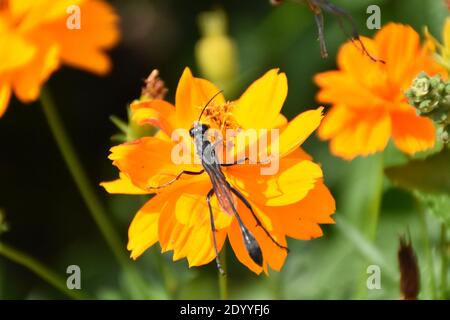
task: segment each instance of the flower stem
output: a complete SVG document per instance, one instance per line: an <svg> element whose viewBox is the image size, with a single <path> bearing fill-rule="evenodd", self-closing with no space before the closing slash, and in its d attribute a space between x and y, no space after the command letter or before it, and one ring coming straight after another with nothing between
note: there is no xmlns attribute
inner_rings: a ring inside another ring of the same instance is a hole
<svg viewBox="0 0 450 320"><path fill-rule="evenodd" d="M367 159L368 165L365 169L370 171L367 174L367 190L366 205L363 205L362 209L367 218L362 220L363 224L361 228L366 239L376 248L377 232L383 194L384 168L384 152L374 155ZM368 259L364 261L364 272L361 276L361 282L358 283L354 298L357 299L367 299L368 291L366 282L367 278L366 267L374 262Z"/></svg>
<svg viewBox="0 0 450 320"><path fill-rule="evenodd" d="M437 296L436 291L436 284L434 264L433 260L429 234L428 230L428 226L426 218L426 214L425 210L419 200L417 200L419 207L420 221L422 232L423 244L425 253L428 272L425 273L430 276L428 280L430 287L431 295L431 299L435 300Z"/></svg>
<svg viewBox="0 0 450 320"><path fill-rule="evenodd" d="M91 185L66 132L55 106L52 98L47 89L43 87L40 99L45 116L62 155L69 170L93 218L117 260L123 269L140 290L145 293L144 282L140 275L129 263L129 261L123 250L123 246L121 241L113 226L108 219L108 216L92 185Z"/></svg>
<svg viewBox="0 0 450 320"><path fill-rule="evenodd" d="M68 288L64 279L44 265L32 257L4 243L0 243L0 255L4 256L14 262L27 268L57 289L69 297L73 299L90 299L79 291L67 289Z"/></svg>
<svg viewBox="0 0 450 320"><path fill-rule="evenodd" d="M226 274L221 274L219 270L218 271L218 278L220 295L220 299L223 300L227 300L228 298L228 284L227 273L226 252L226 246L225 243L219 255L222 266L222 268L225 273Z"/></svg>
<svg viewBox="0 0 450 320"><path fill-rule="evenodd" d="M376 164L377 168L376 169L378 173L375 178L374 185L374 192L373 196L369 199L368 208L367 238L374 243L376 242L377 231L381 206L383 191L384 165L384 153L379 154L379 160Z"/></svg>
<svg viewBox="0 0 450 320"><path fill-rule="evenodd" d="M446 300L447 298L447 286L448 280L447 282L448 267L447 246L447 229L444 223L442 223L441 228L441 282L441 299Z"/></svg>

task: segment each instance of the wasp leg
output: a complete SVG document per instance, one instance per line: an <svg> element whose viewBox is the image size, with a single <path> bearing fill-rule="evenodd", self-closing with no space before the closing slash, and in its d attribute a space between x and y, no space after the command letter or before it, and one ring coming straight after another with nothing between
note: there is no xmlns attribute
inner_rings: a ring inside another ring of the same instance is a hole
<svg viewBox="0 0 450 320"><path fill-rule="evenodd" d="M341 8L333 4L327 0L311 0L316 6L320 6L324 10L337 17L339 25L346 35L348 36L347 30L345 28L343 19L345 19L350 23L351 29L351 34L349 37L352 42L357 41L360 45L362 50L372 61L377 62L385 63L384 61L376 58L371 55L366 48L364 44L360 38L356 25L352 17L348 12Z"/></svg>
<svg viewBox="0 0 450 320"><path fill-rule="evenodd" d="M223 167L228 167L244 163L246 161L250 159L247 157L244 158L232 163L226 163L220 165Z"/></svg>
<svg viewBox="0 0 450 320"><path fill-rule="evenodd" d="M251 205L243 195L236 189L230 186L232 192L243 202L245 206L249 209L257 223L257 226L261 227L266 234L271 240L274 244L275 244L280 248L285 250L289 253L289 249L276 241L262 224L261 222L255 213Z"/></svg>
<svg viewBox="0 0 450 320"><path fill-rule="evenodd" d="M206 197L206 199L209 209L211 226L213 241L215 251L216 255L215 259L216 261L217 267L221 275L225 275L225 273L222 267L220 262L219 255L216 238L215 233L216 232L212 208L210 201L214 193L214 189L211 189L208 193Z"/></svg>
<svg viewBox="0 0 450 320"><path fill-rule="evenodd" d="M233 163L229 163L219 164L223 167L228 167L244 163L246 161L250 159L247 157L244 158ZM270 160L268 159L260 161L259 161L255 163L248 163L251 164L266 164L270 163Z"/></svg>
<svg viewBox="0 0 450 320"><path fill-rule="evenodd" d="M311 10L314 14L316 16L314 16L316 24L318 31L318 36L320 47L321 55L324 59L328 57L328 53L324 34L324 20L320 5L314 2L316 1L312 0L307 0L307 2Z"/></svg>
<svg viewBox="0 0 450 320"><path fill-rule="evenodd" d="M319 13L315 13L315 19L318 30L318 35L320 46L321 54L322 58L326 58L328 57L328 53L325 40L324 33L324 20L323 15L319 10Z"/></svg>
<svg viewBox="0 0 450 320"><path fill-rule="evenodd" d="M193 171L183 171L179 173L176 177L168 182L158 186L147 186L146 188L147 190L154 189L161 189L170 185L178 180L183 174L192 175L198 175L202 174L205 170L203 168L202 170L197 172Z"/></svg>

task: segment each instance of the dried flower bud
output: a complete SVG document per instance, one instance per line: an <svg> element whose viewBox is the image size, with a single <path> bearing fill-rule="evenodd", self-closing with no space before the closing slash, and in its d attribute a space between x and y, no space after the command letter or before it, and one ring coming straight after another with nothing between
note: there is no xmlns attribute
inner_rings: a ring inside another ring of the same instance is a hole
<svg viewBox="0 0 450 320"><path fill-rule="evenodd" d="M419 268L416 256L413 248L410 239L405 239L405 237L401 235L400 240L400 244L398 252L398 257L401 277L400 282L400 289L404 300L414 300L418 299L418 295L420 290L420 277Z"/></svg>
<svg viewBox="0 0 450 320"><path fill-rule="evenodd" d="M159 76L159 71L155 68L150 74L145 81L145 86L142 88L141 99L147 100L147 99L151 100L156 99L163 99L166 97L168 90L165 86L164 82Z"/></svg>

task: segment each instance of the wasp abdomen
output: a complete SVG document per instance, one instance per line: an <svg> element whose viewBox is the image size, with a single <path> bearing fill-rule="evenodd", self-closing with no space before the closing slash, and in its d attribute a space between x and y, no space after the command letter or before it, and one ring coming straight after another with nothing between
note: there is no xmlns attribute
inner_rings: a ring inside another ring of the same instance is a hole
<svg viewBox="0 0 450 320"><path fill-rule="evenodd" d="M241 230L243 238L244 244L251 258L258 266L262 267L263 261L263 257L262 252L258 243L251 232L243 225L241 225Z"/></svg>

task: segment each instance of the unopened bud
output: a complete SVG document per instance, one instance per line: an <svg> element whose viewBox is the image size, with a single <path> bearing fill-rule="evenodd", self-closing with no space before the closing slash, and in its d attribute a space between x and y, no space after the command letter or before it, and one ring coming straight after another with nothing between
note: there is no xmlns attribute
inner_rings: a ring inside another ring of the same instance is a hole
<svg viewBox="0 0 450 320"><path fill-rule="evenodd" d="M225 12L220 9L215 11L201 13L198 20L202 36L196 45L196 59L202 75L209 79L220 87L225 88L231 84L238 70L237 48L235 42L227 33L227 18Z"/></svg>
<svg viewBox="0 0 450 320"><path fill-rule="evenodd" d="M416 97L420 97L425 95L428 94L430 85L428 79L424 78L419 78L415 79L411 88L412 92L412 95Z"/></svg>

